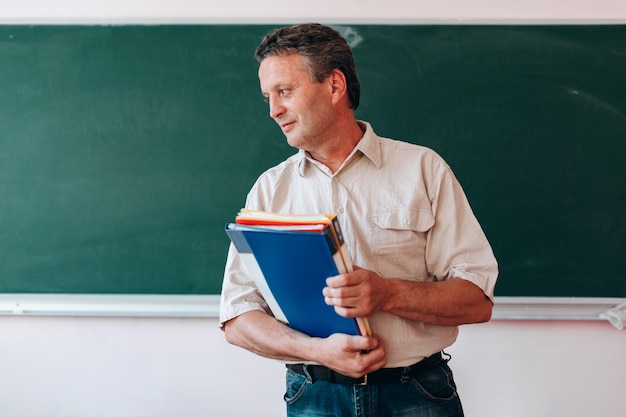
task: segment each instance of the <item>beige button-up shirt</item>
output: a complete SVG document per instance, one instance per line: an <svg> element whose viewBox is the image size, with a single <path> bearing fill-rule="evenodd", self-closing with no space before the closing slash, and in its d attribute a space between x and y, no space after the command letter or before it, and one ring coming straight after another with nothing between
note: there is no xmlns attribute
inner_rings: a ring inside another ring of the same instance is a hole
<svg viewBox="0 0 626 417"><path fill-rule="evenodd" d="M368 123L359 122L365 131L364 136L344 163L334 174L325 166L310 158L303 150L262 174L248 194L246 208L282 213L337 213L353 264L374 271L383 277L419 281L439 281L455 277L472 281L492 300L498 269L492 250L474 214L460 185L443 159L429 148L377 136ZM408 320L380 312L369 318L372 331L384 339L387 355L387 367L407 366L451 345L456 339L459 328L433 325ZM261 310L271 313L231 244L227 260L221 299L220 324L248 311Z"/></svg>

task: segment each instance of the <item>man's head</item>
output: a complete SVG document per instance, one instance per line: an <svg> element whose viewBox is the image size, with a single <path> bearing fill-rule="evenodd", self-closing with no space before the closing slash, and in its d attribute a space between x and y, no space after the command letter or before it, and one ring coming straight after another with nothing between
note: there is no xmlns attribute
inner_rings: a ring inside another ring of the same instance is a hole
<svg viewBox="0 0 626 417"><path fill-rule="evenodd" d="M322 82L336 69L340 70L346 78L348 98L352 109L356 110L360 101L360 85L351 49L339 32L327 26L309 23L277 29L266 35L262 42L256 49L255 56L258 62L262 62L267 57L297 54L303 58L312 81L317 82Z"/></svg>

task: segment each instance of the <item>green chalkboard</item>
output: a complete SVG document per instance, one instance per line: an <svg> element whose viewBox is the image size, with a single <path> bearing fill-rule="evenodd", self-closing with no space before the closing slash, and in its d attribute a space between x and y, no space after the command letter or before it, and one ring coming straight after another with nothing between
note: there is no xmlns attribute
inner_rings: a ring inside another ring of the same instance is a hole
<svg viewBox="0 0 626 417"><path fill-rule="evenodd" d="M252 52L270 25L238 25L76 26L0 26L0 293L219 294L228 241L222 227L243 204L246 193L259 173L293 153L272 120L260 94ZM502 271L495 295L529 296L626 297L626 275L622 268L626 244L626 53L626 25L575 26L435 25L431 26L337 25L352 44L363 87L362 103L356 116L371 122L378 134L431 146L449 162L460 180L494 248Z"/></svg>

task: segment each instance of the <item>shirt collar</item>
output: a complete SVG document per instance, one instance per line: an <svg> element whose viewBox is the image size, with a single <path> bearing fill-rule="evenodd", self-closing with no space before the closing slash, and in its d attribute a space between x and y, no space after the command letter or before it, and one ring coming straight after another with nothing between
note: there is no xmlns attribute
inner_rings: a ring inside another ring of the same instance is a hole
<svg viewBox="0 0 626 417"><path fill-rule="evenodd" d="M364 131L364 135L355 148L356 150L361 152L365 156L372 161L375 166L380 169L382 166L382 158L379 137L378 137L369 123L364 121L358 121L359 125Z"/></svg>

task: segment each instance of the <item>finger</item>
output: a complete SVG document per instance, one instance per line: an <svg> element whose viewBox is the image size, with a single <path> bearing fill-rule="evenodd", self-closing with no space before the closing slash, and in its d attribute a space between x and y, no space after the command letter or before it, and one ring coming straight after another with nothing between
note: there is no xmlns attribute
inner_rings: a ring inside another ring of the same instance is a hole
<svg viewBox="0 0 626 417"><path fill-rule="evenodd" d="M355 308L362 304L363 304L363 299L357 294L353 295L345 294L345 293L338 296L333 295L332 293L328 293L328 295L324 295L324 300L327 305L342 307L347 308Z"/></svg>
<svg viewBox="0 0 626 417"><path fill-rule="evenodd" d="M383 346L382 342L379 338L371 336L358 336L351 338L352 343L350 349L361 354L364 352L370 352L382 346Z"/></svg>
<svg viewBox="0 0 626 417"><path fill-rule="evenodd" d="M380 337L376 336L369 336L367 337L368 341L368 347L365 349L369 352L371 352L375 350L380 349L384 350L384 343Z"/></svg>
<svg viewBox="0 0 626 417"><path fill-rule="evenodd" d="M334 306L334 309L337 314L343 317L352 318L361 317L365 317L365 311L357 307L348 307Z"/></svg>
<svg viewBox="0 0 626 417"><path fill-rule="evenodd" d="M329 287L333 288L337 288L349 285L349 279L348 274L340 274L326 279L326 285Z"/></svg>

